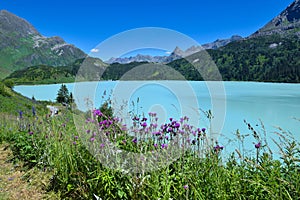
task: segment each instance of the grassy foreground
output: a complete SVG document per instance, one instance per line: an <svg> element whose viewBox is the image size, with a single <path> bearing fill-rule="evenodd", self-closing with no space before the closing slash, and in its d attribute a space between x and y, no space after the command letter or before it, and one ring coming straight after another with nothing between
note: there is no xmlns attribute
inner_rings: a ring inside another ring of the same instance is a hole
<svg viewBox="0 0 300 200"><path fill-rule="evenodd" d="M17 104L18 108L28 110L20 115L15 108L2 113L0 119L0 143L8 144L13 154L12 162L23 162L22 171L34 171L43 174L48 178L44 185L43 190L46 194L55 194L62 199L95 199L94 194L103 199L261 199L299 199L300 193L300 158L299 143L295 142L289 133L279 130L277 134L279 138L276 142L282 154L279 160L273 159L273 155L261 135L248 124L250 136L255 144L253 148L255 153L246 157L241 156L245 153L237 150L227 159L222 161L222 152L224 147L217 144L208 142L209 132L203 128L199 129L189 126L187 117L178 120L172 119L164 125L156 124L157 119L155 113L149 113L149 116L133 116L133 127L125 127L121 119L109 117L109 109L96 110L83 116L75 114L78 118L73 118L74 111L63 109L59 115L54 117L46 116L46 111L42 105L32 101L24 99ZM112 141L115 146L124 151L139 153L152 152L159 156L164 155L172 148L172 141L179 139L186 149L182 154L169 165L164 165L164 159L159 163L153 163L153 167L160 166L154 171L134 171L127 173L122 172L120 165L121 161L117 159L115 169L109 168L99 161L112 155L101 150L108 144L105 139ZM38 179L31 173L25 173L24 180L33 180ZM242 147L244 143L242 134L237 136ZM32 104L37 108L33 114L31 109ZM75 122L83 129L76 129ZM128 135L127 131L137 134ZM9 98L14 98L15 94L11 94ZM81 123L73 120L81 120Z"/></svg>

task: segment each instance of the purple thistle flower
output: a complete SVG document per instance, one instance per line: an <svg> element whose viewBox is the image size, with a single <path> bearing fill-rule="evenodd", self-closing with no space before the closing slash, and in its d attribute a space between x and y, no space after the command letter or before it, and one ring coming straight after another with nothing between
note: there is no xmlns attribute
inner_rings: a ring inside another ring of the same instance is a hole
<svg viewBox="0 0 300 200"><path fill-rule="evenodd" d="M102 148L106 145L102 143L103 144L100 144L101 149Z"/></svg>
<svg viewBox="0 0 300 200"><path fill-rule="evenodd" d="M74 137L77 141L78 137L78 136L74 136Z"/></svg>
<svg viewBox="0 0 300 200"><path fill-rule="evenodd" d="M169 119L172 123L173 119L173 118L169 118Z"/></svg>
<svg viewBox="0 0 300 200"><path fill-rule="evenodd" d="M135 138L131 141L136 144L137 142L137 138Z"/></svg>
<svg viewBox="0 0 300 200"><path fill-rule="evenodd" d="M196 136L196 132L194 131L192 131L193 136Z"/></svg>
<svg viewBox="0 0 300 200"><path fill-rule="evenodd" d="M174 125L174 128L178 128L177 129L180 127L180 123L176 122Z"/></svg>
<svg viewBox="0 0 300 200"><path fill-rule="evenodd" d="M117 117L116 116L113 120L116 122L119 122L121 120Z"/></svg>
<svg viewBox="0 0 300 200"><path fill-rule="evenodd" d="M132 120L135 121L139 121L139 118L135 116Z"/></svg>
<svg viewBox="0 0 300 200"><path fill-rule="evenodd" d="M183 123L184 119L185 118L180 118L180 123Z"/></svg>
<svg viewBox="0 0 300 200"><path fill-rule="evenodd" d="M214 148L214 149L217 153L219 150L223 150L224 147L219 145L216 145Z"/></svg>
<svg viewBox="0 0 300 200"><path fill-rule="evenodd" d="M93 137L89 140L92 142L96 139Z"/></svg>
<svg viewBox="0 0 300 200"><path fill-rule="evenodd" d="M206 128L202 128L202 132L205 132L206 130Z"/></svg>
<svg viewBox="0 0 300 200"><path fill-rule="evenodd" d="M147 125L148 124L144 121L145 122L141 123L141 126L145 128Z"/></svg>
<svg viewBox="0 0 300 200"><path fill-rule="evenodd" d="M96 116L100 116L101 117L103 115L101 111L99 109L95 109L94 111L93 109L93 115Z"/></svg>
<svg viewBox="0 0 300 200"><path fill-rule="evenodd" d="M257 149L261 147L261 143L259 141L256 145L255 143L255 148Z"/></svg>
<svg viewBox="0 0 300 200"><path fill-rule="evenodd" d="M143 121L147 121L147 118L143 117L142 120Z"/></svg>
<svg viewBox="0 0 300 200"><path fill-rule="evenodd" d="M186 191L188 189L188 185L184 185L183 187Z"/></svg>
<svg viewBox="0 0 300 200"><path fill-rule="evenodd" d="M86 130L86 133L90 133L90 130Z"/></svg>
<svg viewBox="0 0 300 200"><path fill-rule="evenodd" d="M157 145L155 142L154 147L157 148L158 144Z"/></svg>
<svg viewBox="0 0 300 200"><path fill-rule="evenodd" d="M29 135L33 135L34 134L31 130L29 133Z"/></svg>
<svg viewBox="0 0 300 200"><path fill-rule="evenodd" d="M161 147L163 149L168 147L168 145L166 144L162 144Z"/></svg>
<svg viewBox="0 0 300 200"><path fill-rule="evenodd" d="M169 127L167 131L168 132L173 132L173 128L171 127Z"/></svg>
<svg viewBox="0 0 300 200"><path fill-rule="evenodd" d="M73 145L76 145L77 144L75 140L73 143Z"/></svg>

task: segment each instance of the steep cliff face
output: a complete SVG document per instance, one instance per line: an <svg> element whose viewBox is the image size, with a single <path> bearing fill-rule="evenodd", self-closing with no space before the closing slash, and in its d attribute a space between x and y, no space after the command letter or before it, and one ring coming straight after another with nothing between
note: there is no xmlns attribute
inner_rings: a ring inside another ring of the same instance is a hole
<svg viewBox="0 0 300 200"><path fill-rule="evenodd" d="M68 65L78 59L87 56L84 52L74 46L75 45L67 44L61 37L52 37L48 38L41 35L29 22L5 10L0 10L0 64L1 72L7 73L30 66L42 64L55 66ZM2 74L2 77L6 75L8 74Z"/></svg>
<svg viewBox="0 0 300 200"><path fill-rule="evenodd" d="M291 35L289 34L300 36L300 0L296 0L277 16L274 18L268 23L263 27L250 36L251 37L255 37L269 35L276 34L287 35Z"/></svg>

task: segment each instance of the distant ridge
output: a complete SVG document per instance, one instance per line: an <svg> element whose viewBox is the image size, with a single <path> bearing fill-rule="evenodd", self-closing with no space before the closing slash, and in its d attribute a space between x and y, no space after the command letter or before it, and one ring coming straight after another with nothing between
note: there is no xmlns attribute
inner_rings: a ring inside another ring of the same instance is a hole
<svg viewBox="0 0 300 200"><path fill-rule="evenodd" d="M243 39L241 36L235 35L228 39L219 39L211 43L208 43L201 46L192 46L189 48L185 50L183 50L178 47L175 48L172 53L168 56L154 56L138 54L135 56L120 58L111 58L105 62L110 64L114 63L127 64L133 62L145 62L164 63L168 63L173 61L190 55L202 50L213 49L217 49L226 45L231 42L236 41L242 40Z"/></svg>

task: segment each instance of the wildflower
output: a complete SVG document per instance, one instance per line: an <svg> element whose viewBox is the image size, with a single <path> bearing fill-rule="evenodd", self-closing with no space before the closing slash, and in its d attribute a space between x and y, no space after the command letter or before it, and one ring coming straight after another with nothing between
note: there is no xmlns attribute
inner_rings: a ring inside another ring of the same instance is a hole
<svg viewBox="0 0 300 200"><path fill-rule="evenodd" d="M145 121L142 123L141 124L142 127L146 127L147 125L147 123Z"/></svg>
<svg viewBox="0 0 300 200"><path fill-rule="evenodd" d="M20 119L24 118L23 117L23 110L22 112L20 109L19 114Z"/></svg>
<svg viewBox="0 0 300 200"><path fill-rule="evenodd" d="M137 142L137 138L135 138L131 141L136 144Z"/></svg>
<svg viewBox="0 0 300 200"><path fill-rule="evenodd" d="M30 130L29 135L33 135L33 132L31 131Z"/></svg>
<svg viewBox="0 0 300 200"><path fill-rule="evenodd" d="M34 106L32 106L32 110L33 116L36 116L36 110Z"/></svg>
<svg viewBox="0 0 300 200"><path fill-rule="evenodd" d="M180 127L180 123L177 122L174 124L174 128L178 129Z"/></svg>
<svg viewBox="0 0 300 200"><path fill-rule="evenodd" d="M76 145L77 144L75 140L73 143L73 145Z"/></svg>
<svg viewBox="0 0 300 200"><path fill-rule="evenodd" d="M158 144L157 145L155 142L154 147L157 148Z"/></svg>
<svg viewBox="0 0 300 200"><path fill-rule="evenodd" d="M257 149L261 147L261 143L259 141L256 145L255 143L255 148Z"/></svg>
<svg viewBox="0 0 300 200"><path fill-rule="evenodd" d="M206 128L202 128L202 132L205 132L206 130Z"/></svg>
<svg viewBox="0 0 300 200"><path fill-rule="evenodd" d="M180 123L183 123L184 119L185 118L180 118Z"/></svg>
<svg viewBox="0 0 300 200"><path fill-rule="evenodd" d="M139 121L139 118L135 116L132 120L135 121Z"/></svg>
<svg viewBox="0 0 300 200"><path fill-rule="evenodd" d="M173 119L173 118L169 118L169 119L172 123Z"/></svg>
<svg viewBox="0 0 300 200"><path fill-rule="evenodd" d="M168 132L173 132L173 128L171 127L169 127L167 131Z"/></svg>
<svg viewBox="0 0 300 200"><path fill-rule="evenodd" d="M78 136L74 136L74 137L77 141L78 137Z"/></svg>
<svg viewBox="0 0 300 200"><path fill-rule="evenodd" d="M62 127L66 127L66 123L64 123L63 122Z"/></svg>
<svg viewBox="0 0 300 200"><path fill-rule="evenodd" d="M194 131L192 131L192 135L195 136L196 136L196 132Z"/></svg>
<svg viewBox="0 0 300 200"><path fill-rule="evenodd" d="M184 116L184 120L188 120L187 121L190 119L188 118L190 117Z"/></svg>
<svg viewBox="0 0 300 200"><path fill-rule="evenodd" d="M116 116L113 120L116 122L119 122L121 120L117 117Z"/></svg>
<svg viewBox="0 0 300 200"><path fill-rule="evenodd" d="M142 120L143 121L147 121L147 118L143 117Z"/></svg>
<svg viewBox="0 0 300 200"><path fill-rule="evenodd" d="M86 130L86 133L90 133L90 130Z"/></svg>
<svg viewBox="0 0 300 200"><path fill-rule="evenodd" d="M89 140L92 142L96 139L93 137Z"/></svg>
<svg viewBox="0 0 300 200"><path fill-rule="evenodd" d="M122 131L126 131L127 129L126 124L122 125L122 129L121 127Z"/></svg>
<svg viewBox="0 0 300 200"><path fill-rule="evenodd" d="M102 148L106 145L102 143L100 145L101 149Z"/></svg>
<svg viewBox="0 0 300 200"><path fill-rule="evenodd" d="M215 152L219 152L219 150L223 150L224 147L219 145L216 145L214 148Z"/></svg>
<svg viewBox="0 0 300 200"><path fill-rule="evenodd" d="M184 185L183 187L186 191L188 189L188 185Z"/></svg>
<svg viewBox="0 0 300 200"><path fill-rule="evenodd" d="M100 116L101 117L103 115L101 111L99 109L95 109L94 111L93 109L93 115L96 116Z"/></svg>
<svg viewBox="0 0 300 200"><path fill-rule="evenodd" d="M157 128L158 125L155 123L154 124L150 124L151 127L156 128Z"/></svg>
<svg viewBox="0 0 300 200"><path fill-rule="evenodd" d="M162 144L161 147L163 149L168 147L168 145L166 144Z"/></svg>

